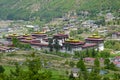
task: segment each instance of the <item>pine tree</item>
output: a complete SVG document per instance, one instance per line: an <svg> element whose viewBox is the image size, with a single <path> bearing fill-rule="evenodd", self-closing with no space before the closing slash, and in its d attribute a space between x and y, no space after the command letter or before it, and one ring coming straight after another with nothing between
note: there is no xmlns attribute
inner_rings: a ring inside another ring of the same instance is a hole
<svg viewBox="0 0 120 80"><path fill-rule="evenodd" d="M5 69L4 68L1 64L0 66L0 73L4 73Z"/></svg>
<svg viewBox="0 0 120 80"><path fill-rule="evenodd" d="M51 38L48 39L48 45L50 53L51 52L53 51L53 39Z"/></svg>
<svg viewBox="0 0 120 80"><path fill-rule="evenodd" d="M86 49L86 57L89 57L89 51L90 50Z"/></svg>
<svg viewBox="0 0 120 80"><path fill-rule="evenodd" d="M97 57L94 62L94 71L93 69L94 73L98 73L99 75L100 71L100 63Z"/></svg>
<svg viewBox="0 0 120 80"><path fill-rule="evenodd" d="M77 64L77 68L81 69L79 70L82 71L87 71L86 68L85 64L84 64L83 60L79 60L79 62Z"/></svg>
<svg viewBox="0 0 120 80"><path fill-rule="evenodd" d="M55 39L54 42L54 48L56 51L57 53L60 49L60 47L58 39Z"/></svg>
<svg viewBox="0 0 120 80"><path fill-rule="evenodd" d="M94 47L92 50L92 57L95 57L96 55Z"/></svg>

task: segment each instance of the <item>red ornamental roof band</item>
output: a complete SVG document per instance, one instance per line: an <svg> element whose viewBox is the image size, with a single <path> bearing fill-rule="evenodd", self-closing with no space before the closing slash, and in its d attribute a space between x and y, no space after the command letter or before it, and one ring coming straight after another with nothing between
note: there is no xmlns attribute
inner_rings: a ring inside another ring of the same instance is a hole
<svg viewBox="0 0 120 80"><path fill-rule="evenodd" d="M120 62L116 61L112 62L116 65L118 65L119 64L120 66Z"/></svg>
<svg viewBox="0 0 120 80"><path fill-rule="evenodd" d="M105 41L101 38L97 38L99 39L95 38L88 38L85 40L96 41Z"/></svg>
<svg viewBox="0 0 120 80"><path fill-rule="evenodd" d="M120 32L115 32L115 34L120 35Z"/></svg>
<svg viewBox="0 0 120 80"><path fill-rule="evenodd" d="M54 37L68 37L68 35L66 34L55 34Z"/></svg>
<svg viewBox="0 0 120 80"><path fill-rule="evenodd" d="M11 48L4 46L0 46L0 50L7 50Z"/></svg>
<svg viewBox="0 0 120 80"><path fill-rule="evenodd" d="M94 61L96 59L94 58L87 57L83 59L86 61Z"/></svg>
<svg viewBox="0 0 120 80"><path fill-rule="evenodd" d="M117 56L114 58L119 59L120 59L120 56Z"/></svg>
<svg viewBox="0 0 120 80"><path fill-rule="evenodd" d="M32 36L39 37L46 37L48 35L46 34L32 34Z"/></svg>
<svg viewBox="0 0 120 80"><path fill-rule="evenodd" d="M74 45L82 45L86 42L79 42L75 43L71 42L73 43L70 42L69 44Z"/></svg>
<svg viewBox="0 0 120 80"><path fill-rule="evenodd" d="M4 51L8 49L0 48L0 52L1 50Z"/></svg>
<svg viewBox="0 0 120 80"><path fill-rule="evenodd" d="M33 39L29 40L23 39L25 40L21 40L21 42L28 43L39 43L37 42L41 43L39 42L41 41Z"/></svg>
<svg viewBox="0 0 120 80"><path fill-rule="evenodd" d="M95 44L86 44L82 46L82 48L93 47L97 45L98 44L93 43Z"/></svg>
<svg viewBox="0 0 120 80"><path fill-rule="evenodd" d="M39 46L43 47L41 46L47 47L48 45L49 44L37 43L31 43L31 45Z"/></svg>

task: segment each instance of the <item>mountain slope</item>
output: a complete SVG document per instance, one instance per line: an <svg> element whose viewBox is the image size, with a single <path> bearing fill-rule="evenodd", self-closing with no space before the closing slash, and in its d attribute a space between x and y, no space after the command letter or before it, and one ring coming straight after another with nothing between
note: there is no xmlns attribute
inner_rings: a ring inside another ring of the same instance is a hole
<svg viewBox="0 0 120 80"><path fill-rule="evenodd" d="M63 14L69 12L67 11L76 10L78 12L82 10L87 10L91 12L98 12L102 10L106 10L110 9L111 11L115 11L119 9L120 1L118 0L113 0L115 1L111 0L0 0L0 19L14 19L18 20L19 19L28 20L33 19L39 17L42 19L49 21L50 20L55 17L61 17Z"/></svg>

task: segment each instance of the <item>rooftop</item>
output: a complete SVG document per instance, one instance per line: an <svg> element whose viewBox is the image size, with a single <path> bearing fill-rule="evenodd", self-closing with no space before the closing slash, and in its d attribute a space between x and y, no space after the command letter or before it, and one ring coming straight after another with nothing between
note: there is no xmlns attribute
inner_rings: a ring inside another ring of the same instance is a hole
<svg viewBox="0 0 120 80"><path fill-rule="evenodd" d="M86 37L86 40L99 41L103 41L103 38L100 36L96 34L92 34L94 35L88 37L87 39Z"/></svg>
<svg viewBox="0 0 120 80"><path fill-rule="evenodd" d="M74 45L83 45L85 42L79 40L75 40L75 39L70 38L66 40L65 39L65 43L68 43Z"/></svg>

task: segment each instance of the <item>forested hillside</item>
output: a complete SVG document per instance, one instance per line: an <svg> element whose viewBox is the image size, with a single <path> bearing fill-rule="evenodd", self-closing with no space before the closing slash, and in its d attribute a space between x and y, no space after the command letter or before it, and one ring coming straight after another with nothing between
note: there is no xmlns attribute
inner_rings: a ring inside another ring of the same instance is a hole
<svg viewBox="0 0 120 80"><path fill-rule="evenodd" d="M57 17L61 17L63 14L68 12L69 11L74 10L79 14L80 11L82 10L86 10L90 12L98 13L99 11L103 11L108 10L113 11L113 12L118 10L119 9L120 1L118 0L113 0L115 1L111 0L0 0L0 19L4 19L4 20L8 19L17 20L27 20L34 19L38 17L43 20L43 19L47 21L50 21L52 18Z"/></svg>

